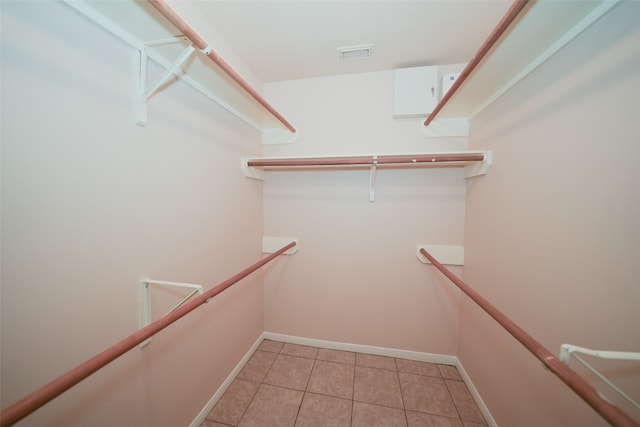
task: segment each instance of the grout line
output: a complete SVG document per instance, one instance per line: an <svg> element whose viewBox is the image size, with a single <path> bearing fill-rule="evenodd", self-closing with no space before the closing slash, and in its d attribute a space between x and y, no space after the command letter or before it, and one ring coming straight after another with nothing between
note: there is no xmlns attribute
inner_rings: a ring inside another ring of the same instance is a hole
<svg viewBox="0 0 640 427"><path fill-rule="evenodd" d="M357 362L357 354L354 354L353 374L351 402L351 409L350 426L352 426L354 421L355 401L355 393Z"/></svg>
<svg viewBox="0 0 640 427"><path fill-rule="evenodd" d="M458 418L464 425L464 419L463 421L462 415L454 398L446 382L446 379L442 378L443 383L447 392L448 393L456 411L458 414Z"/></svg>
<svg viewBox="0 0 640 427"><path fill-rule="evenodd" d="M248 410L261 388L271 368L275 362L276 358L274 358L269 368L262 379L258 384L256 391L249 402L244 411L238 422L238 426L246 414ZM246 365L256 353L259 349L260 345L264 341L264 337L259 345L255 349L251 355L251 357L244 363L243 369ZM236 379L240 372L239 371L234 380ZM264 351L263 349L259 351Z"/></svg>
<svg viewBox="0 0 640 427"><path fill-rule="evenodd" d="M301 408L306 396L309 392L308 390L312 374L313 375L314 370L318 351L316 351L314 359L312 364L311 371L307 380L307 382L303 391L303 395L300 403L294 424L297 423L298 418L300 414Z"/></svg>
<svg viewBox="0 0 640 427"><path fill-rule="evenodd" d="M404 400L403 390L402 387L402 383L399 376L400 372L399 372L397 364L397 361L394 357L394 363L396 366L396 375L398 382L400 393L401 400L403 408L405 419L407 425L408 427L409 423L407 415L407 409Z"/></svg>
<svg viewBox="0 0 640 427"><path fill-rule="evenodd" d="M309 388L311 377L316 367L316 361L325 359L317 359L321 349L334 350L340 350L354 353L354 364L330 360L325 362L353 366L353 374L351 400L351 411L350 424L354 423L354 410L356 402L396 409L396 407L369 402L363 402L355 399L356 373L356 367L395 372L399 386L402 408L408 426L408 416L402 391L402 384L400 380L397 359L416 360L442 365L454 366L460 375L461 379L445 378L439 368L435 377L430 375L415 373L415 375L441 379L444 384L458 415L457 419L464 422L457 404L447 384L447 380L462 382L467 388L471 394L474 402L482 414L484 421L490 426L494 425L486 417L482 407L473 396L474 394L465 380L465 373L456 357L456 363L452 363L448 360L445 361L441 359L437 361L425 360L421 357L416 358L416 352L401 352L400 357L383 349L374 348L375 352L346 349L339 343L337 343L340 348L325 346L323 341L311 340L313 344L293 342L289 343L309 347L313 347L317 349L313 358L297 355L282 353L288 341L275 334L263 333L252 347L252 352L243 358L244 362L236 367L234 375L226 388L237 379L238 375L258 350L277 355L270 364L265 374L260 382L247 380L258 384L258 388L243 412L239 422L243 419L261 387L265 385L296 391L303 393L296 415L295 420L297 422L305 397L310 393ZM276 360L281 354L287 356L313 360L311 371L305 385L304 390L297 389L284 386L264 383L274 365ZM362 366L357 364L357 353L391 357L395 366L395 370L382 367ZM282 343L278 351L259 350L260 345L266 340ZM314 393L323 396L348 400L342 397L321 393ZM371 350L369 346L355 346L361 347L365 350ZM410 357L401 357L406 355Z"/></svg>

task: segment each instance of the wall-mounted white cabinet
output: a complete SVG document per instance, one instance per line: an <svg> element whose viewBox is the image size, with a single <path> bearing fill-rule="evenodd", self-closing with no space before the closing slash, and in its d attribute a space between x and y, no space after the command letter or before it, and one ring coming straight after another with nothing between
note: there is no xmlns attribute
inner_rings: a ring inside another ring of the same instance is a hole
<svg viewBox="0 0 640 427"><path fill-rule="evenodd" d="M424 117L431 113L437 104L439 99L438 94L438 84L439 78L437 66L426 66L422 67L403 68L394 70L394 118L419 117Z"/></svg>

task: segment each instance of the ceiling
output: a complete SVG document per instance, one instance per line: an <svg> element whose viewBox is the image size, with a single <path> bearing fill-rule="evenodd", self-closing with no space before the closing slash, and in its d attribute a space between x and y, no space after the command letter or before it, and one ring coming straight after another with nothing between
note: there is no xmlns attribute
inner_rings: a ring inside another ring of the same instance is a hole
<svg viewBox="0 0 640 427"><path fill-rule="evenodd" d="M386 70L414 66L467 63L512 3L508 0L341 0L319 0L257 1L239 0L225 1L215 0L198 4L205 18L264 82L279 81L330 75ZM339 61L337 47L374 44L373 57L351 61Z"/></svg>

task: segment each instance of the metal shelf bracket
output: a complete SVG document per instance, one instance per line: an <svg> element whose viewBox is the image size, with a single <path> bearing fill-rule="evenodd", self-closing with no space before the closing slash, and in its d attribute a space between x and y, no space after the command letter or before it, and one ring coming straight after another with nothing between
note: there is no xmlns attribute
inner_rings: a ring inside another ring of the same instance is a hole
<svg viewBox="0 0 640 427"><path fill-rule="evenodd" d="M194 289L194 290L170 310L167 314L171 313L183 305L192 297L196 294L203 295L203 286L198 284L191 284L156 280L150 279L144 279L138 282L139 288L139 330L147 326L151 323L151 302L150 285L152 284L156 285L169 286ZM144 347L152 340L150 338L139 345L139 349Z"/></svg>

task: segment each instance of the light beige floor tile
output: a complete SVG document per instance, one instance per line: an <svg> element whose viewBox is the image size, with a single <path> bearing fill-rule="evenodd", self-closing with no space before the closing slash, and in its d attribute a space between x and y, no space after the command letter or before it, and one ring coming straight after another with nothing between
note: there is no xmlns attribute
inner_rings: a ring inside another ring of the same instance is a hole
<svg viewBox="0 0 640 427"><path fill-rule="evenodd" d="M356 365L360 366L373 368L380 369L384 369L396 371L397 370L396 366L395 359L390 357L357 353L356 356Z"/></svg>
<svg viewBox="0 0 640 427"><path fill-rule="evenodd" d="M279 386L291 388L304 391L308 384L314 362L314 360L300 357L279 354L273 364L263 383Z"/></svg>
<svg viewBox="0 0 640 427"><path fill-rule="evenodd" d="M462 380L462 378L457 369L455 366L447 365L438 365L441 375L443 378L456 380Z"/></svg>
<svg viewBox="0 0 640 427"><path fill-rule="evenodd" d="M354 370L356 368L352 365L316 360L313 368L307 389L307 391L330 396L353 399Z"/></svg>
<svg viewBox="0 0 640 427"><path fill-rule="evenodd" d="M300 391L279 387L262 384L256 394L245 414L238 425L241 427L290 427L294 425L304 393Z"/></svg>
<svg viewBox="0 0 640 427"><path fill-rule="evenodd" d="M264 339L260 345L259 344L258 350L266 351L275 353L279 353L282 348L284 344L284 343L276 341L268 340Z"/></svg>
<svg viewBox="0 0 640 427"><path fill-rule="evenodd" d="M400 389L400 384L398 380L398 373L393 371L356 366L355 369L354 394L354 400L358 401L403 409L402 395Z"/></svg>
<svg viewBox="0 0 640 427"><path fill-rule="evenodd" d="M397 368L399 372L403 372L421 375L425 375L429 376L440 377L440 372L437 364L427 362L410 360L402 359L396 359Z"/></svg>
<svg viewBox="0 0 640 427"><path fill-rule="evenodd" d="M401 372L399 375L402 391L402 395L405 407L408 410L423 412L448 417L456 418L459 416L454 403L448 391L443 379L434 377L411 374Z"/></svg>
<svg viewBox="0 0 640 427"><path fill-rule="evenodd" d="M486 423L480 411L471 394L463 381L446 380L446 385L452 397L461 419L465 421L480 423Z"/></svg>
<svg viewBox="0 0 640 427"><path fill-rule="evenodd" d="M296 427L348 427L351 425L352 401L329 396L325 396L309 393L305 393L303 400L296 422Z"/></svg>
<svg viewBox="0 0 640 427"><path fill-rule="evenodd" d="M256 350L254 353L238 375L237 378L258 382L262 382L278 354Z"/></svg>
<svg viewBox="0 0 640 427"><path fill-rule="evenodd" d="M285 343L280 352L283 354L314 359L315 359L318 352L318 348L309 346L295 344L289 343Z"/></svg>
<svg viewBox="0 0 640 427"><path fill-rule="evenodd" d="M259 383L239 379L235 379L232 383L221 397L207 417L208 420L214 421L231 425L236 426L242 417L259 387Z"/></svg>
<svg viewBox="0 0 640 427"><path fill-rule="evenodd" d="M460 419L456 418L443 417L424 413L408 411L406 412L409 427L463 427L462 421Z"/></svg>
<svg viewBox="0 0 640 427"><path fill-rule="evenodd" d="M405 413L404 410L360 402L353 401L353 408L352 427L406 427L407 425Z"/></svg>
<svg viewBox="0 0 640 427"><path fill-rule="evenodd" d="M355 365L355 360L356 354L353 352L329 349L319 349L317 356L317 359L322 360L334 362Z"/></svg>
<svg viewBox="0 0 640 427"><path fill-rule="evenodd" d="M267 427L295 426L302 427L317 426L392 427L399 426L420 427L486 427L486 423L455 366L313 347L268 340L264 340L200 427L254 426Z"/></svg>

